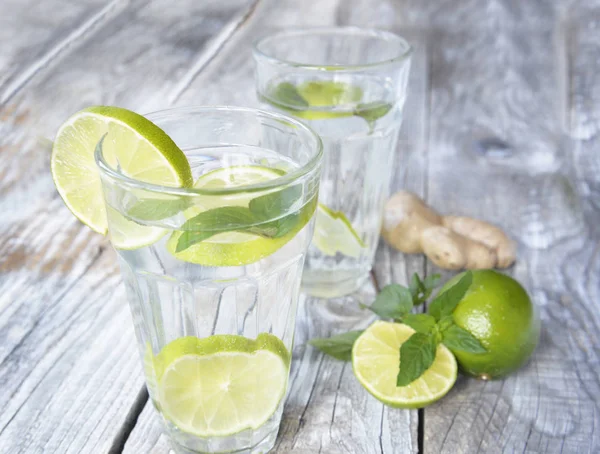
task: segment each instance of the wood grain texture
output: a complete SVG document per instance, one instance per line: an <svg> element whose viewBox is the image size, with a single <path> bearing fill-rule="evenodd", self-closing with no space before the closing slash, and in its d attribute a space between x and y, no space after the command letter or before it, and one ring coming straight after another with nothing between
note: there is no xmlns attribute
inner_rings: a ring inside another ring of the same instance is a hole
<svg viewBox="0 0 600 454"><path fill-rule="evenodd" d="M120 13L127 3L122 0L113 0L109 2L94 0L79 3L57 0L46 2L5 0L0 5L0 102L5 103L32 77L44 67L57 59L61 53L68 52L69 47L77 44L83 35L89 34Z"/></svg>
<svg viewBox="0 0 600 454"><path fill-rule="evenodd" d="M20 56L23 65L15 65L9 81L18 81L8 101L2 104L0 149L3 165L0 171L0 292L0 453L53 453L108 452L121 434L124 422L142 387L141 368L128 309L122 293L114 255L105 240L77 222L65 207L54 189L49 170L50 142L43 137L52 137L58 125L73 112L89 104L117 104L140 110L166 105L163 90L176 85L198 60L207 58L217 50L212 47L228 37L230 25L241 20L253 3L241 1L188 3L182 9L170 8L171 2L121 2L119 13L95 22L97 26L84 27L72 20L62 33L74 42L65 46L49 43L36 54L27 53ZM72 9L72 17L98 17L95 3L89 2L87 14L81 7ZM12 13L25 15L12 19L26 26L30 11L15 9ZM23 48L37 47L39 36L32 31L31 41L22 43ZM29 62L43 62L33 73ZM55 9L65 8L62 2L55 2ZM53 35L44 39L63 42ZM61 16L49 17L51 25ZM45 2L44 8L51 8L50 2Z"/></svg>
<svg viewBox="0 0 600 454"><path fill-rule="evenodd" d="M129 436L126 419L138 401L142 378L128 309L121 291L114 256L106 242L77 223L56 195L49 175L49 139L68 115L89 104L116 104L143 112L179 104L224 104L255 105L251 41L279 27L350 24L391 29L413 40L416 50L392 190L407 188L420 194L441 211L476 216L500 224L519 241L519 263L508 272L524 283L539 309L544 328L540 345L529 365L505 380L485 383L462 377L447 398L421 412L384 408L359 386L348 365L322 356L306 344L306 339L367 325L371 318L353 302L303 299L300 306L290 392L275 453L394 453L599 452L599 430L600 272L598 146L600 126L598 80L600 3L590 0L566 3L548 1L474 0L423 2L417 0L229 1L179 2L176 9L167 1L66 2L59 0L38 3L1 0L0 30L0 76L0 278L0 453L102 453L119 448L127 436L124 452L166 454L170 449L151 404L145 406ZM437 272L419 256L404 256L381 244L373 272L378 284L405 283L413 272ZM367 285L361 294L365 301L373 297L374 288Z"/></svg>
<svg viewBox="0 0 600 454"><path fill-rule="evenodd" d="M568 67L567 101L566 123L568 133L573 140L574 158L574 166L578 177L579 189L584 199L584 206L590 230L597 239L600 234L600 229L596 221L600 210L600 159L597 152L600 146L600 110L599 106L600 94L600 49L598 25L600 18L600 4L596 1L592 4L584 4L570 11L565 18L566 51Z"/></svg>
<svg viewBox="0 0 600 454"><path fill-rule="evenodd" d="M453 28L442 26L434 28L430 39L438 44L431 49L431 100L427 189L428 202L443 212L466 214L502 225L519 243L519 262L509 273L525 285L540 312L543 328L540 346L527 366L504 380L487 383L461 377L448 397L424 411L424 444L426 452L596 452L599 448L597 436L598 422L598 357L597 285L581 284L582 278L596 268L596 243L587 235L570 169L572 157L570 149L564 147L564 132L561 128L561 76L559 14L542 3L530 3L527 11L508 1L474 5L461 19L472 26ZM431 22L442 24L448 19L439 20L434 17ZM428 273L439 271L428 265Z"/></svg>

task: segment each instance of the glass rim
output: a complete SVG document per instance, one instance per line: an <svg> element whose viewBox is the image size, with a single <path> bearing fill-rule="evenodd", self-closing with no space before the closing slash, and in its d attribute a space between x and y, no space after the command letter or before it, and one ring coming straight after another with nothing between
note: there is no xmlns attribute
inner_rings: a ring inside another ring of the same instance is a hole
<svg viewBox="0 0 600 454"><path fill-rule="evenodd" d="M103 136L97 144L94 154L95 162L101 172L120 183L132 188L147 190L153 192L178 196L217 195L228 195L240 193L264 191L288 185L310 173L320 164L323 156L323 147L321 138L314 130L305 124L291 117L278 113L247 107L219 106L190 106L186 107L178 107L151 112L143 115L152 122L177 114L192 114L206 112L228 112L267 117L284 123L291 124L294 128L302 131L315 140L315 153L304 165L278 177L264 182L238 186L231 188L211 189L188 187L178 187L159 185L138 180L123 174L114 169L104 158L102 151ZM240 143L231 145L244 146Z"/></svg>
<svg viewBox="0 0 600 454"><path fill-rule="evenodd" d="M257 60L261 59L278 66L307 70L332 72L355 71L378 68L388 66L393 66L403 62L409 58L413 51L412 47L406 39L395 33L388 31L377 29L352 26L338 27L326 26L322 27L297 28L290 30L280 30L258 39L253 44L253 55ZM306 36L309 35L335 35L358 36L376 38L386 42L396 42L402 45L402 50L394 57L372 63L341 65L342 64L326 65L318 65L299 62L278 58L261 49L260 47L272 40L280 40L291 37Z"/></svg>

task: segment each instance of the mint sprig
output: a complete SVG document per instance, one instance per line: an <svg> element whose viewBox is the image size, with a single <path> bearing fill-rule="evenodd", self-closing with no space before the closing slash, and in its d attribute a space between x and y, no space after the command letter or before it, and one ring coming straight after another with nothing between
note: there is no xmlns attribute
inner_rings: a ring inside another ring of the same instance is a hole
<svg viewBox="0 0 600 454"><path fill-rule="evenodd" d="M178 240L176 247L176 252L180 252L195 244L205 240L217 234L232 231L250 233L267 238L279 238L290 232L298 224L299 216L295 212L282 217L276 218L283 213L289 212L302 196L302 187L298 184L281 190L263 195L250 200L248 207L236 206L228 206L216 208L202 212L186 221L181 227L183 231Z"/></svg>
<svg viewBox="0 0 600 454"><path fill-rule="evenodd" d="M411 294L413 298L414 305L418 305L424 303L429 297L435 288L437 287L441 277L439 274L435 274L428 276L423 280L421 280L417 273L414 273L412 277L409 285L409 289Z"/></svg>
<svg viewBox="0 0 600 454"><path fill-rule="evenodd" d="M410 313L414 306L425 303L439 282L439 275L432 275L422 280L417 274L413 275L408 288L398 284L392 284L383 288L371 306L364 306L382 318L389 319L406 324L414 329L415 333L403 343L399 350L400 360L400 367L397 379L397 386L406 386L421 376L433 363L438 345L442 343L454 353L458 351L480 354L486 352L485 348L475 336L456 324L452 315L459 302L465 297L472 283L472 274L469 270L458 282L436 296L429 305L428 313ZM329 338L314 339L308 342L330 356L347 361L351 360L352 345L361 332L353 331Z"/></svg>

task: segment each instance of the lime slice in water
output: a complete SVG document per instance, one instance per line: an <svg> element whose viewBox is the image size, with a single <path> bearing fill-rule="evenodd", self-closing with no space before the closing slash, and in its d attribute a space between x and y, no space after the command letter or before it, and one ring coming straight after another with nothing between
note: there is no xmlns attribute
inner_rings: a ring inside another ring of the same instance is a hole
<svg viewBox="0 0 600 454"><path fill-rule="evenodd" d="M312 242L323 254L330 256L335 256L338 252L349 257L358 258L365 246L350 222L343 212L332 210L323 204L319 204L317 210L315 226Z"/></svg>
<svg viewBox="0 0 600 454"><path fill-rule="evenodd" d="M117 107L96 106L82 110L71 117L60 127L54 143L51 160L51 171L57 190L67 206L77 218L95 231L104 234L107 230L107 214L99 174L94 158L94 152L99 141L104 135L103 156L110 166L117 168L125 175L138 180L159 185L176 187L191 186L192 182L191 170L185 155L164 131L145 118L133 112ZM119 224L113 243L118 248L133 249L156 241L163 234L155 228L147 228L124 219ZM114 217L121 215L115 211Z"/></svg>
<svg viewBox="0 0 600 454"><path fill-rule="evenodd" d="M289 242L308 221L312 212L307 204L303 209L296 225L291 231L281 237L273 238L266 238L250 233L234 231L219 233L209 238L194 244L181 251L177 252L177 245L182 232L177 231L172 234L167 243L167 250L177 258L184 261L207 266L241 266L253 263L272 254ZM258 166L233 166L218 169L207 173L201 176L193 186L197 188L218 189L231 188L268 181L282 176L281 170ZM247 207L250 201L257 194L240 192L236 194L202 196L185 212L185 216L189 219L203 211L226 206L240 206Z"/></svg>
<svg viewBox="0 0 600 454"><path fill-rule="evenodd" d="M407 325L381 321L374 323L355 341L352 352L352 362L355 375L368 392L385 404L399 408L420 408L435 402L446 394L453 386L457 377L457 363L452 353L442 344L438 345L435 359L430 368L425 371L423 375L408 385L400 387L396 386L396 381L402 359L399 355L400 347L415 331Z"/></svg>
<svg viewBox="0 0 600 454"><path fill-rule="evenodd" d="M254 340L234 335L216 335L203 339L192 337L181 338L167 345L155 359L157 371L160 406L164 416L182 430L199 437L225 436L232 435L247 429L256 429L265 423L276 411L286 392L290 360L290 356L282 341L274 335L263 333Z"/></svg>

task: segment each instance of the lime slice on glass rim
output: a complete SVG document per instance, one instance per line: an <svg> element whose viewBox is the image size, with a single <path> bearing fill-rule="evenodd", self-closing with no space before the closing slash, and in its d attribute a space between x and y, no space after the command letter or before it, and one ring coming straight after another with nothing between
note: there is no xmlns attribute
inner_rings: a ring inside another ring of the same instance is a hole
<svg viewBox="0 0 600 454"><path fill-rule="evenodd" d="M181 430L200 437L226 436L235 434L247 429L256 429L265 423L277 410L286 392L290 361L290 354L280 339L271 334L262 333L254 340L236 335L215 335L202 339L191 336L177 339L164 347L154 360L155 373L158 383L158 397L163 415Z"/></svg>
<svg viewBox="0 0 600 454"><path fill-rule="evenodd" d="M454 356L447 347L442 344L438 345L434 362L419 378L406 386L398 387L396 381L402 359L398 356L400 347L415 331L407 325L381 321L377 321L364 331L354 343L352 351L352 362L354 373L358 380L369 393L382 402L395 408L419 408L429 405L444 396L453 386L457 378L457 364Z"/></svg>
<svg viewBox="0 0 600 454"><path fill-rule="evenodd" d="M181 251L177 252L177 244L182 232L178 231L174 232L167 242L167 250L178 259L188 262L208 266L241 266L253 263L274 253L290 241L310 219L312 212L309 206L304 206L301 211L297 224L291 231L281 237L273 238L267 238L246 232L230 231L217 234L209 238L194 244ZM209 189L220 189L233 188L267 181L280 177L285 173L281 170L255 165L245 165L220 168L200 176L194 184L194 188ZM247 207L251 199L257 196L252 193L241 192L227 195L208 195L199 197L194 200L194 206L187 209L184 214L188 220L203 211L226 206L240 206Z"/></svg>
<svg viewBox="0 0 600 454"><path fill-rule="evenodd" d="M340 211L334 211L322 204L318 204L315 224L315 228L312 240L312 244L325 255L330 256L335 256L338 252L346 256L355 258L359 257L365 245L344 213Z"/></svg>
<svg viewBox="0 0 600 454"><path fill-rule="evenodd" d="M165 132L143 116L122 108L105 106L94 106L80 111L72 116L60 128L55 138L51 160L51 172L56 187L65 204L79 220L96 232L107 234L107 209L105 205L99 171L95 163L94 154L97 144L103 138L103 157L111 167L118 168L125 176L141 181L162 186L181 187L192 186L192 177L190 167L185 155ZM108 213L111 217L112 241L115 248L134 249L156 242L166 231L156 227L146 227L128 220L114 209Z"/></svg>

